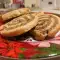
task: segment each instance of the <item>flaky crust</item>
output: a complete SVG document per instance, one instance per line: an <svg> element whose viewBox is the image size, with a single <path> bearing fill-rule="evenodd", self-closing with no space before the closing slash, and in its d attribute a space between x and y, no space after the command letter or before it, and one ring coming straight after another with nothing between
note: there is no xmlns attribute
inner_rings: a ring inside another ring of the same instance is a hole
<svg viewBox="0 0 60 60"><path fill-rule="evenodd" d="M45 34L42 33L44 32L42 32L38 29L37 31L35 28L30 31L32 32L30 32L36 40L44 40L46 36L47 38L47 36L50 37L54 37L56 34L60 29L60 18L58 16L51 14L47 14L50 15L50 19L52 17L57 19L58 23L55 27L50 30L50 29L52 26L52 24L49 24L51 25L45 28L47 29ZM40 15L39 16L41 19ZM54 19L54 21L55 21L55 20ZM53 24L54 24L54 23L53 22ZM36 24L36 26L37 26L37 25ZM44 28L44 30L45 30L45 29Z"/></svg>
<svg viewBox="0 0 60 60"><path fill-rule="evenodd" d="M0 28L0 34L4 36L8 36L8 37L20 35L26 32L27 32L37 25L38 21L38 19L37 14L34 19L26 24L22 26L18 26L20 27L13 29L6 31L8 30L2 30L4 29L3 25L4 26L3 24ZM14 23L14 22L13 21L13 23Z"/></svg>
<svg viewBox="0 0 60 60"><path fill-rule="evenodd" d="M0 31L0 33L4 36L10 36L8 37L20 35L30 30L35 26L36 26L36 25L38 21L37 19L39 18L35 18L34 20L25 25L15 29L8 31Z"/></svg>
<svg viewBox="0 0 60 60"><path fill-rule="evenodd" d="M29 8L19 8L21 9L14 10L6 13L0 16L0 20L1 19L4 21L9 20L18 16L29 13L31 12Z"/></svg>
<svg viewBox="0 0 60 60"><path fill-rule="evenodd" d="M57 18L58 23L55 28L48 32L48 36L50 37L54 37L56 34L60 29L60 18L59 17L55 15L50 15L53 17Z"/></svg>

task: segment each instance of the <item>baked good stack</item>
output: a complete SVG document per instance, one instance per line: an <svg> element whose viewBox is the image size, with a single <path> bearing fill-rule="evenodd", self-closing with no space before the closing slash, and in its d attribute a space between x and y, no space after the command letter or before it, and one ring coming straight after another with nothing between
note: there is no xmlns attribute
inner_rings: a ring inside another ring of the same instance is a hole
<svg viewBox="0 0 60 60"><path fill-rule="evenodd" d="M0 34L6 37L11 37L21 35L29 31L36 40L44 40L47 36L50 37L54 37L56 33L60 30L60 18L58 16L51 14L45 14L42 12L30 12L32 11L28 8L24 8L16 10L15 10L11 12L9 12L1 16L1 17L3 20L4 21L10 20L8 21L10 22L7 22L1 26L0 27Z"/></svg>

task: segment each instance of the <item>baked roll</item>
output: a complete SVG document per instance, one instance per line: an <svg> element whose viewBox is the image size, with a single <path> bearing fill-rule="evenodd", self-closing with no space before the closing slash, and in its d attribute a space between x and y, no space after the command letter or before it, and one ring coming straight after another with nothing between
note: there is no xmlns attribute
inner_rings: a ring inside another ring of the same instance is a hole
<svg viewBox="0 0 60 60"><path fill-rule="evenodd" d="M19 8L21 9L14 10L6 13L0 16L0 20L1 19L4 21L9 20L13 18L17 17L24 14L30 13L30 9L28 8Z"/></svg>
<svg viewBox="0 0 60 60"><path fill-rule="evenodd" d="M38 20L37 13L29 13L31 14L26 14L16 18L5 24L1 26L0 27L0 33L1 35L9 37L14 36L20 35L26 32L27 32L37 25ZM40 12L40 14L41 14L41 13Z"/></svg>
<svg viewBox="0 0 60 60"><path fill-rule="evenodd" d="M32 29L30 33L31 33L36 40L44 40L46 36L47 38L47 36L50 37L54 37L56 33L60 30L60 18L58 16L51 14L44 14L41 16L42 15L37 16L39 17L38 21L39 19L38 23L34 29Z"/></svg>

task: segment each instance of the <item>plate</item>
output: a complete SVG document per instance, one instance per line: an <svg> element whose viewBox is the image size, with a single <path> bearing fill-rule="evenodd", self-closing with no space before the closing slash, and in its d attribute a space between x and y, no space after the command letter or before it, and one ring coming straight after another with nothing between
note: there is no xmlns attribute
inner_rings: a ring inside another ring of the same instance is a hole
<svg viewBox="0 0 60 60"><path fill-rule="evenodd" d="M52 60L60 59L60 39L53 38L53 39L43 41L39 41L39 42L35 40L31 37L22 42L26 42L30 44L33 42L35 43L39 43L38 46L40 48L36 48L36 49L45 53L38 55L37 54L37 58L36 56L32 56L34 57L30 59L20 59L20 60ZM0 56L0 59L3 60L19 60L15 58L6 57L2 56ZM43 45L40 43L48 43L45 45L43 44ZM53 13L51 12L44 12L47 13ZM58 36L56 34L55 38L56 36L59 37L60 37L60 36ZM59 14L54 13L54 14L59 15ZM46 46L47 44L47 48ZM29 40L30 40L30 41L29 42ZM55 41L54 42L54 40L55 40ZM56 43L57 42L59 43ZM41 47L42 46L44 47Z"/></svg>

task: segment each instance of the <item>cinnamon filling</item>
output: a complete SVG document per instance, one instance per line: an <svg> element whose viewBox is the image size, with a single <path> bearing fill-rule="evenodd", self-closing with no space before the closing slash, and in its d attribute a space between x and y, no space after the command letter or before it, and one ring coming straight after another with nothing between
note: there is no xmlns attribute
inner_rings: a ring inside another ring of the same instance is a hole
<svg viewBox="0 0 60 60"><path fill-rule="evenodd" d="M22 26L28 23L34 19L34 16L32 14L28 14L26 15L21 16L17 18L16 18L9 22L4 25L4 30L10 30L16 28L20 26Z"/></svg>
<svg viewBox="0 0 60 60"><path fill-rule="evenodd" d="M35 26L35 30L39 30L43 35L47 36L49 31L50 31L55 28L58 23L58 19L55 17L49 15L47 16L48 15L44 16L46 15L42 16L39 18L39 21L36 27ZM48 31L48 32L47 33L47 31Z"/></svg>
<svg viewBox="0 0 60 60"><path fill-rule="evenodd" d="M54 24L53 25L49 30L50 31L55 28L58 23L58 19L54 17L53 16L54 20Z"/></svg>

